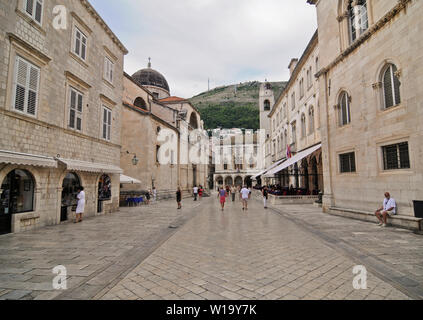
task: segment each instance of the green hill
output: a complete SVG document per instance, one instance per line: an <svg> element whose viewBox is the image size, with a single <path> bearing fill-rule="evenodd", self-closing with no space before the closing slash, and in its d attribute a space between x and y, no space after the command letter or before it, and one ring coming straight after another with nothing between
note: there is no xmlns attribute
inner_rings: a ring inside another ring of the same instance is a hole
<svg viewBox="0 0 423 320"><path fill-rule="evenodd" d="M235 85L223 86L200 94L188 100L198 109L205 124L205 129L214 129L219 127L226 128L245 128L257 130L260 126L259 119L259 98L260 82L248 82ZM279 96L282 91L286 86L286 82L272 82L271 84L275 93L275 98Z"/></svg>

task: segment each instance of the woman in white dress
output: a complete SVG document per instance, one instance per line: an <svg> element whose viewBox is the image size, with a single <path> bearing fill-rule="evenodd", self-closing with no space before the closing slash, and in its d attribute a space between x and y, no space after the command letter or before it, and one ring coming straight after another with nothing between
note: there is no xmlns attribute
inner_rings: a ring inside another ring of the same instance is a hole
<svg viewBox="0 0 423 320"><path fill-rule="evenodd" d="M84 212L85 204L85 194L83 186L78 189L78 193L77 197L78 201L76 211L76 219L75 223L82 222L82 216Z"/></svg>

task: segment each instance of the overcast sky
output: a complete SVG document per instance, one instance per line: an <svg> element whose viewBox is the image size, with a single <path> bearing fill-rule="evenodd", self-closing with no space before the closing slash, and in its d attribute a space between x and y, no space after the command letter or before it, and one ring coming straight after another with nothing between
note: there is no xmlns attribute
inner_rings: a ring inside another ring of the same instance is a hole
<svg viewBox="0 0 423 320"><path fill-rule="evenodd" d="M305 0L89 0L113 31L128 49L129 53L125 58L125 71L131 75L138 70L147 66L148 57L152 57L152 67L163 74L169 83L172 95L189 98L207 90L207 82L210 77L211 88L247 81L280 81L287 80L289 76L287 66L292 58L301 56L317 27L315 7L307 4Z"/></svg>

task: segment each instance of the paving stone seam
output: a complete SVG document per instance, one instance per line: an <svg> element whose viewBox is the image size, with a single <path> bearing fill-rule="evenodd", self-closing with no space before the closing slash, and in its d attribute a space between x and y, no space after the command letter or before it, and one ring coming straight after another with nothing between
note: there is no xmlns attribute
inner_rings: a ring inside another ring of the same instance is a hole
<svg viewBox="0 0 423 320"><path fill-rule="evenodd" d="M169 224L178 228L169 228L163 231L164 234L162 239L154 246L150 248L139 257L135 263L118 275L116 277L112 282L106 285L98 292L91 298L94 300L99 300L107 294L114 287L118 284L129 274L152 255L153 253L171 239L175 234L183 229L183 227L199 213L193 210L194 209L198 208L202 204L198 204L192 208L189 215L185 217L179 217ZM88 279L86 282L90 281Z"/></svg>
<svg viewBox="0 0 423 320"><path fill-rule="evenodd" d="M380 279L388 283L409 297L413 299L419 300L423 299L423 289L415 279L413 275L397 271L390 263L372 255L366 251L363 255L364 250L357 248L341 239L337 239L313 228L310 224L305 225L305 221L294 217L290 214L282 209L272 206L268 207L274 212L293 222L301 228L309 232L319 239L323 240L326 245L345 256L351 258L351 256L356 260L366 266L366 268L374 274ZM413 283L417 283L417 286L412 286L404 284L404 280ZM385 274L380 271L381 269L385 269L386 273Z"/></svg>

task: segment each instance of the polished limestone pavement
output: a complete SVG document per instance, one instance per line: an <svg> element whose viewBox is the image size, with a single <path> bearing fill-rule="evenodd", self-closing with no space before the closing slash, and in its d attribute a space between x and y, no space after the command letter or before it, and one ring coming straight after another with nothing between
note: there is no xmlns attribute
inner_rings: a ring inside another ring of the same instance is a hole
<svg viewBox="0 0 423 320"><path fill-rule="evenodd" d="M239 300L262 299L271 300L328 299L422 299L423 271L422 267L423 237L410 232L396 229L382 229L373 224L322 214L320 209L312 206L293 206L277 207L264 210L260 201L250 200L248 211L242 211L239 199L234 203L228 202L225 211L221 211L217 194L197 202L184 198L182 210L177 210L175 201L163 201L150 206L123 208L118 213L88 219L79 224L64 224L19 234L0 236L0 299L114 299L137 300L165 299L180 300L188 299ZM67 267L68 290L53 290L52 283L54 276L52 270L57 264ZM353 267L364 264L368 272L366 290L356 290L353 286Z"/></svg>
<svg viewBox="0 0 423 320"><path fill-rule="evenodd" d="M234 203L229 202L222 213L217 197L203 200L196 216L108 292L95 298L104 299L118 299L151 300L161 299L220 300L238 300L261 299L271 300L326 299L422 299L414 290L409 291L399 283L386 278L382 279L373 273L375 264L371 264L367 277L367 290L356 290L353 286L353 267L363 264L362 254L337 248L337 241L330 237L323 230L322 234L315 232L312 219L309 225L297 217L296 213L319 214L319 209L312 206L287 207L264 210L260 201L251 200L249 211L242 211L239 199ZM334 223L333 228L338 229L340 224L344 223L344 233L350 233L360 230L358 222L338 217L331 217L322 214L321 218L328 218ZM381 263L377 272L382 275L385 266ZM374 240L383 242L384 233ZM409 236L420 240L420 236L409 233ZM389 248L385 248L385 252L389 256ZM419 244L421 250L423 246L421 240ZM286 212L292 212L295 218Z"/></svg>

